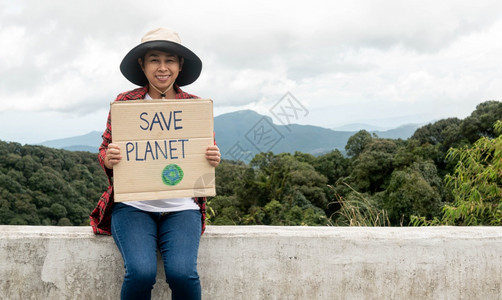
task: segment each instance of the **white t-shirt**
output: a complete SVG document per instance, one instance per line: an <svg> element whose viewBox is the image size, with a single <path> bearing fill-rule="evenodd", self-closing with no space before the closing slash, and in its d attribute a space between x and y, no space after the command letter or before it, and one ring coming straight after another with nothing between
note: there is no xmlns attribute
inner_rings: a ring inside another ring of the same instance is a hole
<svg viewBox="0 0 502 300"><path fill-rule="evenodd" d="M122 203L132 206L141 210L152 212L170 212L188 210L200 210L199 206L195 203L194 199L189 197L183 198L177 198L157 200L134 201L126 202ZM146 93L145 100L149 100L152 99L149 94Z"/></svg>
<svg viewBox="0 0 502 300"><path fill-rule="evenodd" d="M121 202L123 203L145 211L152 212L170 212L188 210L200 210L199 206L195 203L194 199L189 197L183 198L177 198L157 200L133 201L125 202Z"/></svg>

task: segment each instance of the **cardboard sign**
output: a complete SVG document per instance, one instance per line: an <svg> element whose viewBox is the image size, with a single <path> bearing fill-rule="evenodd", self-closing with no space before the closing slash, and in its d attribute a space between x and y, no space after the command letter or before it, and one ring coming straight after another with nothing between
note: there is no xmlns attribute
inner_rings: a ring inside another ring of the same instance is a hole
<svg viewBox="0 0 502 300"><path fill-rule="evenodd" d="M189 197L215 196L214 169L205 158L206 148L214 144L213 137L213 105L212 100L204 99L189 99L185 100L136 100L111 102L112 142L120 146L122 158L121 162L114 166L114 196L116 202L152 200Z"/></svg>

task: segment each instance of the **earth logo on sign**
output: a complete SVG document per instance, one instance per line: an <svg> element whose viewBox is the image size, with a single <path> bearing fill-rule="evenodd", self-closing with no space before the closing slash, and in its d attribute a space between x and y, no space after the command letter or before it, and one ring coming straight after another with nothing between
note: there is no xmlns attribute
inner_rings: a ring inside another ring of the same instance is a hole
<svg viewBox="0 0 502 300"><path fill-rule="evenodd" d="M164 184L172 186L177 185L183 178L184 174L182 169L176 164L169 164L163 169L162 174L162 179Z"/></svg>

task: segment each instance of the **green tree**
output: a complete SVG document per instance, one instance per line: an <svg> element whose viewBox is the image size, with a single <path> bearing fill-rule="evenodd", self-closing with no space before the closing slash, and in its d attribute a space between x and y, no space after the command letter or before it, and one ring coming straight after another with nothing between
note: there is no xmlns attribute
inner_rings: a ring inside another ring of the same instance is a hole
<svg viewBox="0 0 502 300"><path fill-rule="evenodd" d="M337 149L322 155L318 157L311 163L314 167L316 171L327 178L327 183L332 185L336 183L339 178L346 177L351 172L350 165L350 160L344 157L342 153Z"/></svg>
<svg viewBox="0 0 502 300"><path fill-rule="evenodd" d="M49 167L43 167L35 172L29 179L29 185L32 190L37 190L42 192L48 195L58 194L62 192L66 184L65 180L60 176L62 175L58 173L53 169Z"/></svg>
<svg viewBox="0 0 502 300"><path fill-rule="evenodd" d="M64 217L60 219L57 224L59 226L71 226L73 225L71 221L67 218Z"/></svg>
<svg viewBox="0 0 502 300"><path fill-rule="evenodd" d="M241 224L242 220L242 212L240 208L241 206L236 196L234 195L229 196L223 195L217 195L208 201L208 219L211 225L237 225Z"/></svg>
<svg viewBox="0 0 502 300"><path fill-rule="evenodd" d="M482 137L474 143L473 147L466 147L458 149L451 149L448 155L449 158L458 160L455 170L452 174L446 177L447 186L451 188L454 196L454 202L450 205L444 207L443 223L451 225L502 225L502 121L498 121L494 127L494 132L498 137L491 139L487 137Z"/></svg>
<svg viewBox="0 0 502 300"><path fill-rule="evenodd" d="M3 172L0 172L0 188L4 189L10 193L24 192L25 190L22 185L13 178L7 174L3 174Z"/></svg>
<svg viewBox="0 0 502 300"><path fill-rule="evenodd" d="M216 168L215 172L216 190L216 195L229 196L236 194L238 189L242 186L245 179L245 175L246 171L249 167L242 162L238 161L222 160L220 164Z"/></svg>
<svg viewBox="0 0 502 300"><path fill-rule="evenodd" d="M415 145L411 151L415 154L419 155L423 160L432 159L436 165L439 173L443 176L453 171L455 164L455 162L451 160L446 160L447 151L452 147L458 147L469 144L469 142L462 133L461 128L463 121L457 118L448 118L429 124L418 129L410 139L409 144ZM418 145L414 144L418 141Z"/></svg>
<svg viewBox="0 0 502 300"><path fill-rule="evenodd" d="M364 130L361 130L349 138L345 147L348 156L352 157L356 157L363 152L364 148L369 144L371 143L373 139L371 135L368 131Z"/></svg>
<svg viewBox="0 0 502 300"><path fill-rule="evenodd" d="M281 202L287 201L291 203L294 196L295 192L299 192L305 196L313 205L322 208L327 205L327 200L323 192L323 188L326 184L326 178L315 171L313 166L305 162L298 161L295 157L288 153L284 153L276 155L269 153L264 154L259 154L251 161L251 165L259 168L256 178L256 185L268 192L268 202L274 200Z"/></svg>
<svg viewBox="0 0 502 300"><path fill-rule="evenodd" d="M462 136L460 128L462 121L457 118L448 118L446 119L440 120L434 123L426 125L416 130L410 139L418 141L420 145L427 144L435 145L439 145L443 151L447 151L451 147L461 142Z"/></svg>
<svg viewBox="0 0 502 300"><path fill-rule="evenodd" d="M38 146L27 145L23 146L17 143L8 143L0 141L0 224L52 225L63 224L88 225L89 214L107 184L106 176L97 162L96 155L88 152L73 152Z"/></svg>
<svg viewBox="0 0 502 300"><path fill-rule="evenodd" d="M392 174L389 185L382 198L382 208L386 210L389 220L393 225L408 224L412 215L419 216L424 216L427 218L431 218L439 216L442 203L442 185L434 164L430 161L416 163L411 167L401 170L395 170Z"/></svg>
<svg viewBox="0 0 502 300"><path fill-rule="evenodd" d="M317 225L324 222L324 226L328 222L324 210L328 203L324 189L326 185L326 178L317 172L310 163L316 159L312 155L297 153L293 155L288 153L276 154L270 152L257 154L248 166L240 164L226 162L221 164L222 168L217 169L217 184L225 194L216 196L209 201L209 212L215 214L210 216L211 224L252 224L275 225Z"/></svg>
<svg viewBox="0 0 502 300"><path fill-rule="evenodd" d="M373 193L385 190L387 184L391 174L394 169L394 157L398 149L395 141L384 139L376 139L366 146L364 150L354 161L352 167L352 172L347 179L344 180L361 192L368 192Z"/></svg>
<svg viewBox="0 0 502 300"><path fill-rule="evenodd" d="M50 210L51 215L55 218L58 219L65 217L66 217L67 213L67 212L66 208L62 205L57 203L55 203L51 205Z"/></svg>
<svg viewBox="0 0 502 300"><path fill-rule="evenodd" d="M482 137L493 138L497 136L493 126L497 120L502 120L502 102L494 101L486 101L476 106L476 110L472 112L470 116L463 120L460 129L469 142L473 143Z"/></svg>

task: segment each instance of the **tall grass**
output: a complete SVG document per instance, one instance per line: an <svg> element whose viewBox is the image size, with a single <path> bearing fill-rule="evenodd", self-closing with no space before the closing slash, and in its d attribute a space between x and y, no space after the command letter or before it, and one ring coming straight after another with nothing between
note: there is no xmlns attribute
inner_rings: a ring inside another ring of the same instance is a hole
<svg viewBox="0 0 502 300"><path fill-rule="evenodd" d="M376 227L391 226L387 212L383 209L378 209L371 199L355 190L347 184L344 183L352 192L345 198L335 192L336 203L340 205L340 209L332 216L334 226L367 226Z"/></svg>

